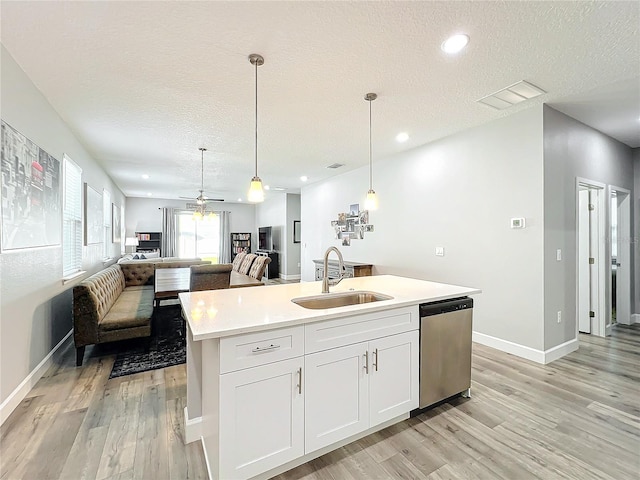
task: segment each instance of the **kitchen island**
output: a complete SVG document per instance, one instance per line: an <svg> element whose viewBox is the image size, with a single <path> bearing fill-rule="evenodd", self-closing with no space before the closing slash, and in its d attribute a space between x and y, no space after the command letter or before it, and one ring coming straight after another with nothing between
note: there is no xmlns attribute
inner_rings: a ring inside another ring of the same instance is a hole
<svg viewBox="0 0 640 480"><path fill-rule="evenodd" d="M410 411L418 406L418 304L481 293L476 289L387 275L346 279L331 289L331 294L320 295L321 283L316 282L187 293L179 295L187 325L187 406L185 410L185 436L187 442L201 438L210 477L214 479L268 478L368 434L407 418ZM331 308L304 308L291 300L308 297L329 297L333 294L347 294L353 291L375 292L392 298L372 302Z"/></svg>

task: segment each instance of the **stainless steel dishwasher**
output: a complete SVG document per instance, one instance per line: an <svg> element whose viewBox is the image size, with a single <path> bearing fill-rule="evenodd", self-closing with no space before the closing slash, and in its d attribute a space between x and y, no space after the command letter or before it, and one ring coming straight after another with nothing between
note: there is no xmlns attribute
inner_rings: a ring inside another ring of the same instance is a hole
<svg viewBox="0 0 640 480"><path fill-rule="evenodd" d="M472 310L473 306L473 299L466 297L420 305L420 389L419 410L424 408L440 401L461 393L466 396L470 395L471 377Z"/></svg>

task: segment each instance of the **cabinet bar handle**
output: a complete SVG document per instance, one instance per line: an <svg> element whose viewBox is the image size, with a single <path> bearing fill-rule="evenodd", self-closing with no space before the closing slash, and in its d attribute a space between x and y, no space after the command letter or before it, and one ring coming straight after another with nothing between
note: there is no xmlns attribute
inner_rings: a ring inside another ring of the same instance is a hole
<svg viewBox="0 0 640 480"><path fill-rule="evenodd" d="M270 345L266 347L259 347L259 346L252 349L252 353L261 353L267 351L278 349L280 348L280 345L270 344L272 345Z"/></svg>
<svg viewBox="0 0 640 480"><path fill-rule="evenodd" d="M301 396L302 392L302 368L301 366L298 370L299 380L298 387L298 391Z"/></svg>
<svg viewBox="0 0 640 480"><path fill-rule="evenodd" d="M374 357L374 360L373 365L375 369L375 371L378 371L378 349L376 348L373 353Z"/></svg>
<svg viewBox="0 0 640 480"><path fill-rule="evenodd" d="M364 364L365 373L368 374L369 372L369 360L368 351L365 351L364 358L365 356L365 366Z"/></svg>

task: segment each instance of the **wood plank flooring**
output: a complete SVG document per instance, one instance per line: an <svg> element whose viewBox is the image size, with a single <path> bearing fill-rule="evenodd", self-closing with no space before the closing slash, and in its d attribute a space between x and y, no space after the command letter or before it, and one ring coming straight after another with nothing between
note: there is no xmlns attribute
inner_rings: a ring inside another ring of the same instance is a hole
<svg viewBox="0 0 640 480"><path fill-rule="evenodd" d="M605 339L581 334L579 350L545 367L474 343L473 348L472 399L453 399L425 413L353 443L276 477L280 480L443 479L564 479L607 480L640 479L640 325L615 327L613 336ZM59 365L53 366L0 428L0 480L92 479L103 480L128 479L207 479L201 444L184 445L183 409L186 399L186 371L184 365L107 380L115 357L87 357L83 367L75 368L73 348L66 351Z"/></svg>

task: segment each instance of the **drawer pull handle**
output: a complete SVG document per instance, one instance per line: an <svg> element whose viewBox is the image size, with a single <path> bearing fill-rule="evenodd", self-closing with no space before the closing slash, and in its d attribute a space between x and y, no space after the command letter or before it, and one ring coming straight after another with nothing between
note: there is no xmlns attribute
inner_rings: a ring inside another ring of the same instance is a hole
<svg viewBox="0 0 640 480"><path fill-rule="evenodd" d="M268 351L275 350L280 348L280 345L270 344L272 345L270 345L266 347L259 347L259 346L252 349L252 353L260 353Z"/></svg>

